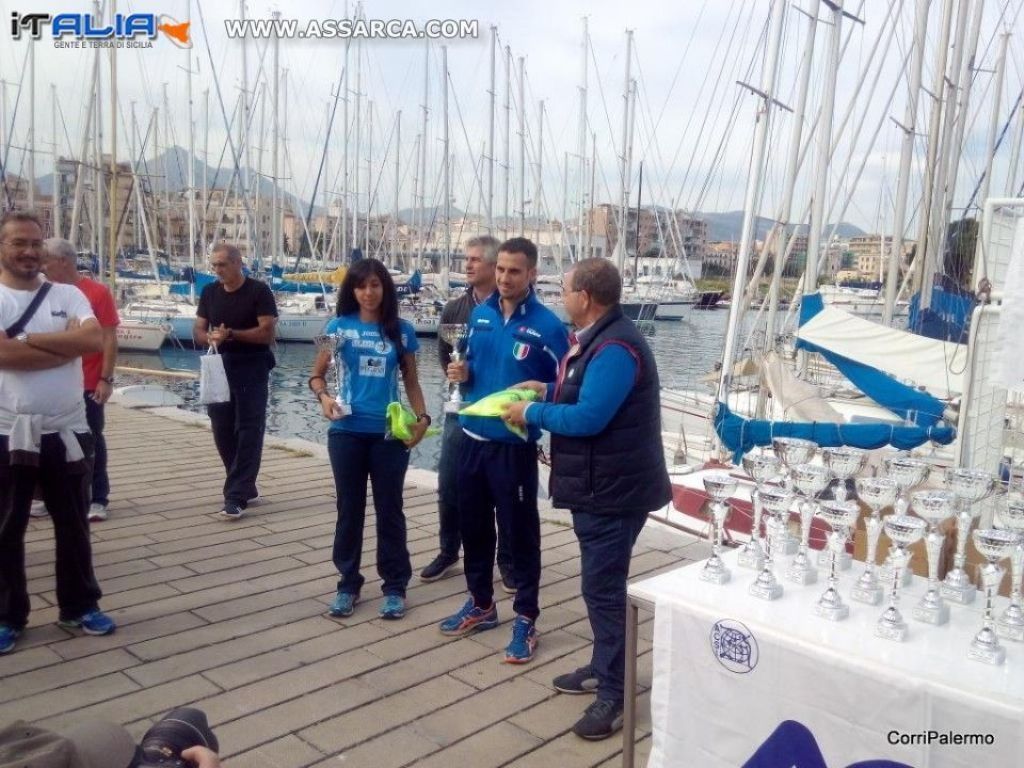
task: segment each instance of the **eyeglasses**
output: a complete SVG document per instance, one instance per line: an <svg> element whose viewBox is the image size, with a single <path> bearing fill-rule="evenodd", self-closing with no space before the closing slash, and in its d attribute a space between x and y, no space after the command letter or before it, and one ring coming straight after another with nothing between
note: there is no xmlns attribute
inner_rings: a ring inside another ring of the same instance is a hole
<svg viewBox="0 0 1024 768"><path fill-rule="evenodd" d="M219 261L217 262L211 262L211 266L213 269L226 267L230 265L230 262L224 261Z"/></svg>
<svg viewBox="0 0 1024 768"><path fill-rule="evenodd" d="M43 240L33 240L15 239L11 240L0 241L8 244L15 249L23 249L28 248L37 249L41 249L43 245Z"/></svg>

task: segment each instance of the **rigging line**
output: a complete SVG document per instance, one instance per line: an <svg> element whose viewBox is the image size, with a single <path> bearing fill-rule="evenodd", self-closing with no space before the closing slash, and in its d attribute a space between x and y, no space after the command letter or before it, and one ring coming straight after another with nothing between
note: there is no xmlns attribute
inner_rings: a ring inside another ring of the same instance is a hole
<svg viewBox="0 0 1024 768"><path fill-rule="evenodd" d="M450 94L455 105L457 116L470 157L474 157L474 151L468 135L463 117L459 100L450 72L442 73L446 81L446 87L450 87ZM473 170L473 176L482 201L484 197L483 184L481 176L475 164Z"/></svg>
<svg viewBox="0 0 1024 768"><path fill-rule="evenodd" d="M700 148L712 139L705 139L712 110L716 110L715 123L720 119L725 97L719 98L718 94L723 87L724 80L730 79L732 68L739 66L742 59L740 55L731 55L734 46L740 46L748 40L754 16L748 15L747 22L742 35L733 35L726 46L721 45L721 37L715 51L722 51L722 61L720 65L710 67L705 73L705 78L698 93L697 100L698 105L709 82L708 76L713 68L718 74L708 98L708 105L703 113L696 137L692 139L693 153L690 160ZM669 166L669 175L673 172L680 158L698 109L693 109L684 133L681 137ZM696 170L692 161L687 166L679 185L679 192L676 196L686 208L685 189L689 185L691 173ZM722 36L733 26L727 17ZM734 101L733 113L730 118L730 124L735 115L736 105ZM697 210L696 200L694 205L688 207L692 210ZM709 148L705 146L702 151L705 156ZM734 129L729 127L726 131L730 132ZM740 5L734 5L738 10Z"/></svg>

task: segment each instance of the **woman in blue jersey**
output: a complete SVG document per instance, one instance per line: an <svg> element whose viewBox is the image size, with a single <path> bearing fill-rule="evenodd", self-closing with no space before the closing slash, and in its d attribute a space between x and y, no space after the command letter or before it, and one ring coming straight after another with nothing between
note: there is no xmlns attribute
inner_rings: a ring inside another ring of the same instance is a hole
<svg viewBox="0 0 1024 768"><path fill-rule="evenodd" d="M402 493L411 448L421 440L430 422L418 379L415 353L419 347L412 324L399 318L395 285L386 267L376 259L362 259L350 267L340 289L336 315L324 332L341 336L338 355L343 366L342 398L352 411L346 415L326 386L325 376L330 362L330 352L321 351L314 362L310 384L326 418L332 420L327 443L336 487L338 513L332 559L340 575L336 595L328 613L333 619L351 616L364 582L360 569L366 502L367 477L371 481L377 528L377 569L382 581L383 602L379 615L386 620L404 617L406 587L411 576ZM385 416L388 403L399 400L398 375L400 370L411 407L419 417L407 442L385 437Z"/></svg>

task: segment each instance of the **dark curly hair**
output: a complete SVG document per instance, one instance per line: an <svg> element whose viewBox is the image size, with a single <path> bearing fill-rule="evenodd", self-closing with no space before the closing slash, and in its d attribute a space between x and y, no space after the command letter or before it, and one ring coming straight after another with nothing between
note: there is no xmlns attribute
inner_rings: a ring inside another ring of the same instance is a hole
<svg viewBox="0 0 1024 768"><path fill-rule="evenodd" d="M355 289L365 284L368 279L374 276L378 278L383 288L383 295L380 310L380 327L382 335L391 340L401 356L403 349L399 319L397 292L392 278L387 268L381 261L371 258L364 258L351 265L348 269L339 291L336 316L348 315L359 312L360 307L355 296Z"/></svg>

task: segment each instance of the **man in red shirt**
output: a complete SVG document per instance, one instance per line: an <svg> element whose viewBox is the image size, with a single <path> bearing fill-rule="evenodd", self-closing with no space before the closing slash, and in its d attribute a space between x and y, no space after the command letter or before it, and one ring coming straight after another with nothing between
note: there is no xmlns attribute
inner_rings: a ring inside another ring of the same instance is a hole
<svg viewBox="0 0 1024 768"><path fill-rule="evenodd" d="M87 420L95 439L95 454L91 501L88 514L89 522L106 520L108 516L109 482L107 467L107 449L103 434L104 424L104 405L112 394L113 374L117 353L116 329L120 321L112 295L107 286L78 274L76 253L70 241L59 238L49 238L44 243L43 272L50 281L74 285L86 296L101 327L103 336L103 352L82 356L83 380Z"/></svg>

